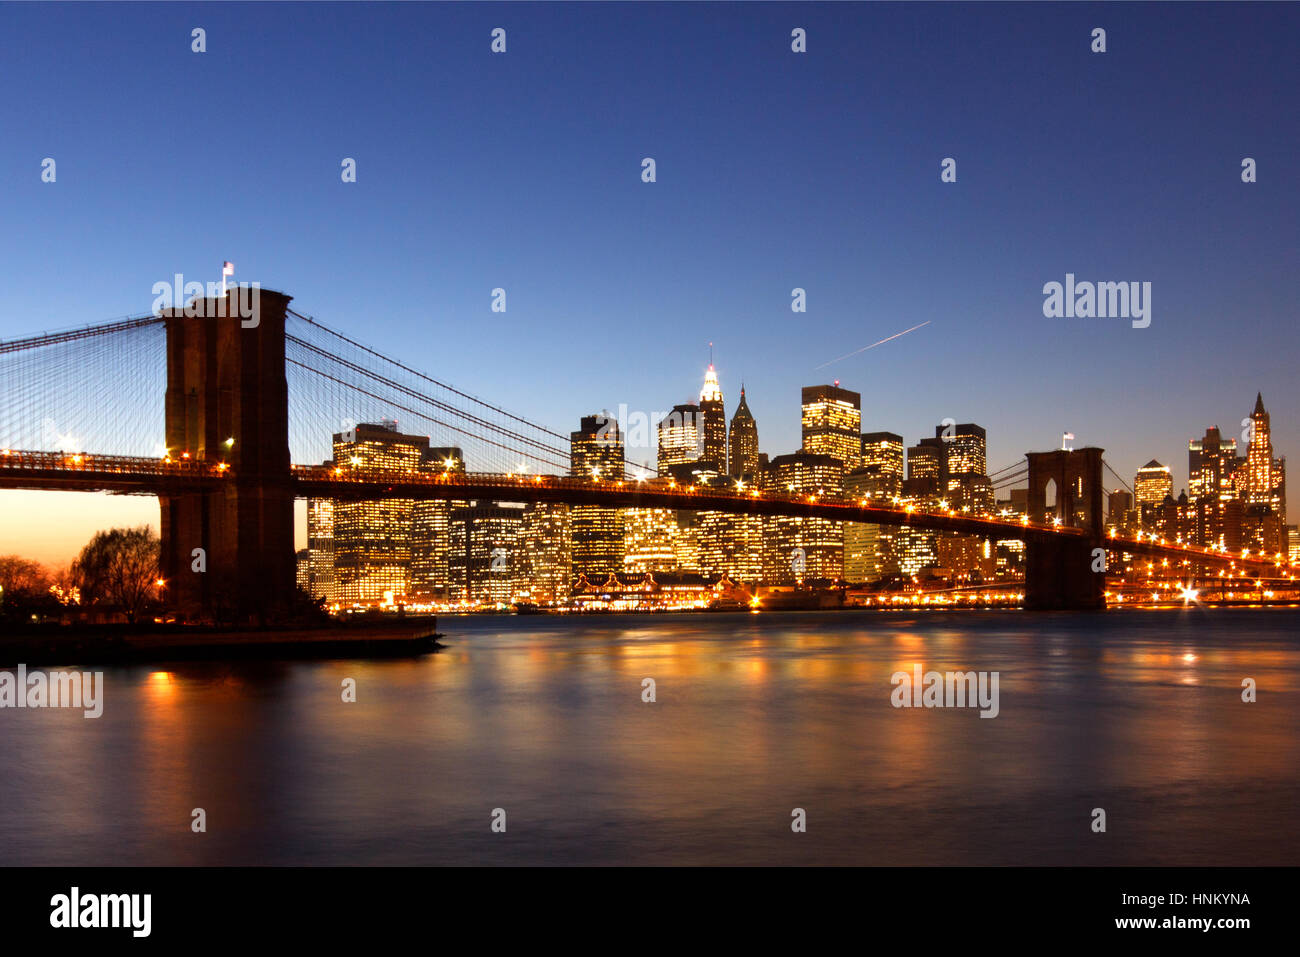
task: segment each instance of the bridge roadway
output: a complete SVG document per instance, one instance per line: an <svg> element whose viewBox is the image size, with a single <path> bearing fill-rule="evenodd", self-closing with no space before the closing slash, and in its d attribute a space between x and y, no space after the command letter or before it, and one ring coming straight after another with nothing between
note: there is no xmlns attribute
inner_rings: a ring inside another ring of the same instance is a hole
<svg viewBox="0 0 1300 957"><path fill-rule="evenodd" d="M659 485L634 480L596 481L561 476L450 472L411 472L401 477L385 471L312 465L292 467L289 482L296 497L347 500L377 499L530 501L626 508L652 508L816 518L940 530L999 539L1053 541L1087 536L1086 530L1055 524L1034 524L1023 518L973 517L952 509L874 505L869 500L800 495L764 489L730 491L699 485ZM225 464L177 459L5 450L0 450L0 488L83 491L152 495L217 489L236 478ZM1215 565L1234 565L1260 572L1295 567L1285 560L1209 550L1144 535L1141 539L1111 537L1105 541L1108 548L1137 555L1186 560Z"/></svg>

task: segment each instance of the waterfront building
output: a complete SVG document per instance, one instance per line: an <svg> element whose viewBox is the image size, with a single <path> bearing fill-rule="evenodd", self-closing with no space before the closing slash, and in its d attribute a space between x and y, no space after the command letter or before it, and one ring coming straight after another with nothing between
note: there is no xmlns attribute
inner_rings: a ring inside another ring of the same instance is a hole
<svg viewBox="0 0 1300 957"><path fill-rule="evenodd" d="M765 516L763 531L763 581L769 585L836 582L843 578L843 523L826 519L782 516ZM764 487L779 492L819 496L840 496L843 491L843 460L835 456L803 452L774 457L764 477Z"/></svg>
<svg viewBox="0 0 1300 957"><path fill-rule="evenodd" d="M624 553L622 571L626 573L643 572L671 572L677 568L676 540L678 529L677 510L653 508L623 509Z"/></svg>
<svg viewBox="0 0 1300 957"><path fill-rule="evenodd" d="M450 557L451 545L451 513L453 509L466 507L469 503L462 500L416 500L412 512L410 593L418 602L449 601L451 586ZM466 468L461 447L429 447L422 456L420 472L436 474L463 474Z"/></svg>
<svg viewBox="0 0 1300 957"><path fill-rule="evenodd" d="M471 502L452 509L450 514L449 599L455 604L508 606L515 598L516 583L520 578L520 542L526 508L523 503L492 502Z"/></svg>
<svg viewBox="0 0 1300 957"><path fill-rule="evenodd" d="M570 507L564 503L529 503L524 512L517 566L518 574L514 590L516 600L545 605L567 602L574 577L572 573L572 533Z"/></svg>
<svg viewBox="0 0 1300 957"><path fill-rule="evenodd" d="M605 577L623 569L623 538L622 515L618 509L587 505L576 505L571 508L572 574L592 579ZM581 418L580 429L571 433L571 476L595 483L621 481L624 474L624 453L623 438L616 419L606 415L592 415Z"/></svg>
<svg viewBox="0 0 1300 957"><path fill-rule="evenodd" d="M844 579L856 583L870 582L899 571L894 545L898 528L871 523L844 522ZM871 504L889 505L900 495L902 484L902 437L895 437L897 441L897 463L891 455L884 463L877 458L845 474L845 493L851 498ZM871 458L864 449L864 460Z"/></svg>
<svg viewBox="0 0 1300 957"><path fill-rule="evenodd" d="M704 576L713 579L726 578L736 583L758 584L762 579L763 518L758 515L708 511L696 512L695 525L698 540L699 570ZM733 479L718 476L707 483L716 487L745 489L749 486L741 479Z"/></svg>
<svg viewBox="0 0 1300 957"><path fill-rule="evenodd" d="M334 516L334 499L313 498L307 501L308 570L307 593L314 598L324 598L328 603L335 600L334 574L334 547L333 538ZM332 466L331 461L324 464Z"/></svg>
<svg viewBox="0 0 1300 957"><path fill-rule="evenodd" d="M335 599L344 603L397 602L405 600L409 592L414 501L409 499L384 499L352 502L337 499L333 509L334 582ZM336 468L405 475L418 471L428 446L428 437L399 433L396 422L386 420L378 424L360 424L347 431L333 435L333 458Z"/></svg>

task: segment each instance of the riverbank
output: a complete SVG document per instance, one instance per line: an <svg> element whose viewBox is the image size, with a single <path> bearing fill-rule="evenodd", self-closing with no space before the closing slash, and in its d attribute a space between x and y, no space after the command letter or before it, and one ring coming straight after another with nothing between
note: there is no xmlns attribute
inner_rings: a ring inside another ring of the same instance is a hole
<svg viewBox="0 0 1300 957"><path fill-rule="evenodd" d="M223 629L178 626L162 627L137 627L118 625L31 629L22 634L0 635L0 668L22 663L31 666L87 665L202 660L368 658L413 657L437 651L444 646L437 641L436 619L430 617L386 622L335 624L322 627L294 627L267 629Z"/></svg>

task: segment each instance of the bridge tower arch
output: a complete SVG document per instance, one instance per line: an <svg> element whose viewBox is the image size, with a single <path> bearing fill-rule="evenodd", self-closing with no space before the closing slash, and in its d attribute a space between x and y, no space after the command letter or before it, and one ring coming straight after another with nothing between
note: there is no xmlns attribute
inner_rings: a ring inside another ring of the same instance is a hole
<svg viewBox="0 0 1300 957"><path fill-rule="evenodd" d="M1028 468L1027 515L1032 523L1047 523L1056 517L1062 525L1085 529L1089 534L1085 537L1062 537L1060 541L1034 540L1026 543L1026 579L1025 604L1027 608L1079 610L1104 607L1104 573L1094 572L1093 549L1104 546L1104 528L1102 470L1102 448L1086 447L1081 449L1026 453ZM1055 501L1052 507L1046 502L1049 485L1055 486Z"/></svg>
<svg viewBox="0 0 1300 957"><path fill-rule="evenodd" d="M242 289L231 289L225 298L200 299L188 309L165 310L167 370L165 424L168 455L213 464L227 463L231 476L217 491L184 491L160 497L162 562L168 600L174 611L189 619L233 618L241 622L265 622L288 608L295 588L296 571L288 426L288 395L285 359L285 323L290 297L276 291ZM203 548L201 572L197 550Z"/></svg>

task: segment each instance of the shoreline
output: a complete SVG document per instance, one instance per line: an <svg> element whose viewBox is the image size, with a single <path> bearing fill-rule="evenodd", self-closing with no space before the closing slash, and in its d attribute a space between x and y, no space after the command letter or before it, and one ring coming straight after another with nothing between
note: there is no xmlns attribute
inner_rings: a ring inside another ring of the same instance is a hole
<svg viewBox="0 0 1300 957"><path fill-rule="evenodd" d="M0 669L20 664L42 666L78 664L135 664L211 660L275 660L416 657L443 649L434 619L326 627L292 627L276 629L133 629L127 626L93 626L82 630L68 627L0 637Z"/></svg>

